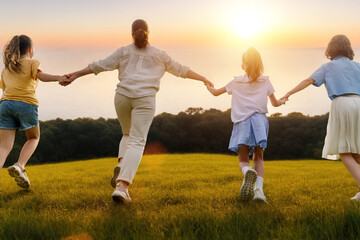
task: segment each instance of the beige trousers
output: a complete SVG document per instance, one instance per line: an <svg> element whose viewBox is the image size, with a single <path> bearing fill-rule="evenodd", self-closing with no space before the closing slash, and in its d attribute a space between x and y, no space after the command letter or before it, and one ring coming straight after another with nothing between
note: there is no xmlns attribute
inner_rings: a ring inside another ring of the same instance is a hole
<svg viewBox="0 0 360 240"><path fill-rule="evenodd" d="M118 157L123 159L121 163L121 169L116 181L122 180L131 184L141 160L146 142L148 132L155 113L155 96L150 96L138 98L129 98L116 92L114 102L116 111L121 127L123 135L119 145L119 153Z"/></svg>

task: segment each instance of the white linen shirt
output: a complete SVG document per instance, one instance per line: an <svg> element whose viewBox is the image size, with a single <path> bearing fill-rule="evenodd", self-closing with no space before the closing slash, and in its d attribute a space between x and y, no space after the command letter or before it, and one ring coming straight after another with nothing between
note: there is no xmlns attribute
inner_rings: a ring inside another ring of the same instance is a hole
<svg viewBox="0 0 360 240"><path fill-rule="evenodd" d="M246 75L237 77L225 86L226 90L228 94L232 95L231 114L231 119L233 123L237 123L246 119L255 113L264 113L264 114L268 112L267 106L268 96L272 95L275 91L270 81L268 76L260 76L255 82L249 83L249 77L245 74Z"/></svg>
<svg viewBox="0 0 360 240"><path fill-rule="evenodd" d="M117 69L119 73L118 76L120 82L117 85L116 91L121 94L131 98L136 98L155 95L159 89L161 76L162 77L166 71L178 77L186 78L189 68L180 64L172 59L167 53L151 46L141 49L137 48L134 44L130 44L130 45L117 49L113 54L102 60L89 64L89 66L95 75L103 71L111 71Z"/></svg>

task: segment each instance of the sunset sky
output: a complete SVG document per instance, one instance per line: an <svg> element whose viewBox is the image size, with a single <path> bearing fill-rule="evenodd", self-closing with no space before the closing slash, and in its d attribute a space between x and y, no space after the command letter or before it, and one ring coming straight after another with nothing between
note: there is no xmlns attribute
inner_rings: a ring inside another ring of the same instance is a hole
<svg viewBox="0 0 360 240"><path fill-rule="evenodd" d="M360 61L360 0L270 0L206 0L133 0L0 0L0 49L15 35L25 34L31 37L34 44L35 56L41 63L42 68L46 73L65 74L83 68L93 61L101 59L109 55L116 49L131 43L131 23L140 17L149 23L151 44L169 53L174 59L207 77L218 87L224 86L236 76L243 74L241 67L241 54L250 46L257 48L261 53L265 67L264 74L269 76L276 90L276 96L280 97L302 80L309 76L322 64L328 61L324 54L324 50L332 36L343 33L349 37L355 50L355 61ZM117 117L113 108L113 96L118 80L116 70L98 76L88 75L65 88L55 84L40 83L36 93L42 107L38 117L42 120L54 119L58 117L73 119L79 117ZM157 96L156 114L164 112L176 114L190 107L214 108L224 110L230 108L231 97L226 94L216 98L209 94L203 85L194 81L185 81L166 73L161 81L161 89ZM269 114L280 112L284 114L296 111L312 115L323 114L329 111L331 101L327 98L325 89L311 87L293 97L286 105L275 109L269 105ZM0 70L5 66L1 65Z"/></svg>
<svg viewBox="0 0 360 240"><path fill-rule="evenodd" d="M0 0L0 45L3 46L13 35L23 33L32 37L36 46L48 48L71 47L87 47L111 48L131 42L130 25L135 19L140 18L147 20L150 26L151 38L151 43L156 45L185 46L231 46L251 43L262 47L283 47L288 48L325 47L331 36L340 33L346 34L351 40L354 47L360 47L360 1L350 0L301 0L244 1L240 0L174 0L170 1L156 0L138 0L134 1L112 0L63 0L59 1L37 0Z"/></svg>

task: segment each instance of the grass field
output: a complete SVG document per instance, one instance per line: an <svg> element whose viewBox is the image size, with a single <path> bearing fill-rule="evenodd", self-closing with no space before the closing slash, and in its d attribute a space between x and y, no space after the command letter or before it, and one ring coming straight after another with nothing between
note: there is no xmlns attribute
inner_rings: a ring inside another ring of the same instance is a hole
<svg viewBox="0 0 360 240"><path fill-rule="evenodd" d="M243 176L238 168L238 161L236 156L202 154L185 154L183 155L150 155L144 156L130 191L133 202L127 206L113 203L111 197L112 189L109 182L116 159L102 159L56 164L51 164L27 167L27 172L31 182L30 190L20 190L4 168L0 173L0 239L162 239L360 239L360 206L348 201L357 191L356 184L347 172L341 162L325 161L270 161L265 163L264 191L268 199L269 205L254 203L244 205L239 202L239 190Z"/></svg>

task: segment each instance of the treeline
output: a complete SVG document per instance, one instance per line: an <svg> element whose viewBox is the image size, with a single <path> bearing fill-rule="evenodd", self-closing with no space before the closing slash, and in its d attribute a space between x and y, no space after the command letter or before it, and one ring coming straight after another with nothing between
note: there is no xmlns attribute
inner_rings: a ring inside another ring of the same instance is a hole
<svg viewBox="0 0 360 240"><path fill-rule="evenodd" d="M176 115L163 113L155 117L149 133L145 154L168 153L218 153L233 154L227 149L232 129L232 123L230 119L230 109L223 112L215 109L205 110L201 108L190 108ZM121 129L117 119L108 119L100 118L96 120L88 118L80 118L73 120L65 120L59 119L40 122L41 136L39 146L28 163L47 163L105 157L116 157L121 136ZM265 158L269 160L274 159L320 159L326 130L328 115L309 117L299 113L291 113L286 116L277 113L269 117L270 126L268 143L268 147L265 153ZM22 146L26 140L25 132L17 132L14 147L8 158L6 165L10 165L16 161Z"/></svg>

